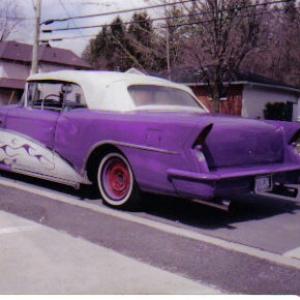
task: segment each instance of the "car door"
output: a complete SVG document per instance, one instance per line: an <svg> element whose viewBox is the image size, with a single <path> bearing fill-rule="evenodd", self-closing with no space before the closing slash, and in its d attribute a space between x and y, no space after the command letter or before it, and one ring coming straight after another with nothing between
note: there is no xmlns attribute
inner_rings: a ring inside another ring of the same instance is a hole
<svg viewBox="0 0 300 300"><path fill-rule="evenodd" d="M57 130L59 121L65 114L69 114L74 109L83 107L80 95L75 88L72 94L73 87L68 83L57 81L42 81L40 82L30 82L27 86L27 90L25 100L23 105L7 107L7 110L0 109L0 143L0 168L51 180L75 186L79 183L89 183L86 179L78 173L69 159L71 151L69 145L64 145L65 148L63 153L56 151L61 148L59 138L57 142ZM61 132L61 136L71 134L69 129L65 133ZM72 95L74 96L74 101L69 100Z"/></svg>
<svg viewBox="0 0 300 300"><path fill-rule="evenodd" d="M9 110L6 116L5 124L5 128L10 131L19 134L21 134L31 140L38 142L48 148L52 149L54 148L55 132L56 123L59 116L59 112L57 111L43 110L39 108L34 108L16 107Z"/></svg>
<svg viewBox="0 0 300 300"><path fill-rule="evenodd" d="M25 100L22 105L9 106L1 119L1 145L2 165L18 172L26 172L49 176L54 168L54 156L53 152L54 146L56 125L62 109L62 105L60 102L60 96L57 85L53 86L48 83L44 84L43 83L29 83Z"/></svg>

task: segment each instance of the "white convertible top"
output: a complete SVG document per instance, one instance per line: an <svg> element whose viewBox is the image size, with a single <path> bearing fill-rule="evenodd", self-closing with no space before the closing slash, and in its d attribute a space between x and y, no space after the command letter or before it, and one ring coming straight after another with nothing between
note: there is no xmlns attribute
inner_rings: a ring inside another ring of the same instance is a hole
<svg viewBox="0 0 300 300"><path fill-rule="evenodd" d="M36 81L60 81L73 83L79 85L83 90L87 104L90 109L98 109L118 111L130 111L136 109L136 108L128 92L127 88L132 85L156 85L175 88L185 91L197 99L191 90L191 89L186 86L163 79L152 76L128 73L105 71L90 71L68 70L59 71L33 74L27 80L27 82Z"/></svg>

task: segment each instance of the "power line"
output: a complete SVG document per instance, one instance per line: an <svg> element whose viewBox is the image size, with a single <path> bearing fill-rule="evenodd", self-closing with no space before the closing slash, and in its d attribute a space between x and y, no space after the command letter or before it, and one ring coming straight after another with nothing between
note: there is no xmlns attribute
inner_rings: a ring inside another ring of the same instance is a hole
<svg viewBox="0 0 300 300"><path fill-rule="evenodd" d="M99 28L106 27L112 27L118 24L102 24L100 25L93 25L76 27L72 27L53 29L47 29L43 30L43 33L50 33L54 31L66 31L70 30L87 29ZM187 17L187 15L180 15L182 16L174 17L168 17L154 18L150 20L152 21L161 21L170 19L174 19L178 18ZM143 20L136 20L138 21L134 21L122 22L122 25L127 25L143 23L145 21ZM194 15L200 15L200 13L196 14Z"/></svg>
<svg viewBox="0 0 300 300"><path fill-rule="evenodd" d="M182 1L178 1L170 3L161 4L150 6L121 10L109 12L94 14L78 16L64 18L52 19L47 20L43 22L43 23L47 25L52 23L55 22L62 22L71 20L75 19L79 19L97 17L113 15L139 11L157 8L180 4L184 4L189 2L193 2L196 0L180 0Z"/></svg>
<svg viewBox="0 0 300 300"><path fill-rule="evenodd" d="M59 0L60 5L62 6L68 16L71 18L65 6L62 2L62 0ZM81 36L82 36L82 34L80 28L78 29ZM76 27L76 24L74 20L72 20L73 23Z"/></svg>
<svg viewBox="0 0 300 300"><path fill-rule="evenodd" d="M153 27L153 30L163 29L180 27L197 25L202 24L207 24L212 22L215 20L209 19L211 20L187 22L178 24L170 25L161 25ZM70 36L54 38L49 39L45 41L45 40L42 42L51 41L60 41L70 39L76 39L81 37L88 38L96 37L98 35L96 34L86 34L88 35L76 36ZM179 18L183 18L189 16L187 15L180 15L182 16L174 17L169 17L153 19L152 20L172 19ZM143 21L132 21L130 22L125 22L121 24L126 25L145 22ZM101 25L101 27L111 27L115 25L116 24L111 24L107 25ZM275 13L279 13L284 9L279 9L275 11ZM260 12L259 15L263 15L267 12ZM196 14L192 14L192 16L200 15L202 14L198 13ZM247 15L246 13L245 15L240 17L246 17ZM288 2L290 1L286 1L284 2Z"/></svg>
<svg viewBox="0 0 300 300"><path fill-rule="evenodd" d="M45 29L41 32L46 33L51 33L57 31L65 31L83 29L91 29L96 28L111 27L115 25L116 24L97 24L99 25L94 25L75 27L58 28L54 29ZM264 6L277 4L290 2L294 0L277 0L275 1L262 3L258 3L246 6L241 7L237 7L235 8L240 10L249 8L254 7ZM151 20L154 21L160 21L169 20L187 17L190 16L195 16L199 15L210 14L210 12L205 12L207 13L200 13L188 15L184 15L168 17L155 18ZM128 25L141 23L144 21L130 21L128 22L123 22L122 24L124 25ZM199 22L196 22L192 23L180 24L172 26L173 27L186 26L188 25L199 24ZM180 3L184 3L181 0L180 2L176 2L172 3L172 5ZM195 0L187 0L184 2L190 2ZM131 9L132 12L136 9ZM162 28L167 28L165 27L159 27ZM167 5L171 5L170 3ZM222 10L219 11L222 12Z"/></svg>

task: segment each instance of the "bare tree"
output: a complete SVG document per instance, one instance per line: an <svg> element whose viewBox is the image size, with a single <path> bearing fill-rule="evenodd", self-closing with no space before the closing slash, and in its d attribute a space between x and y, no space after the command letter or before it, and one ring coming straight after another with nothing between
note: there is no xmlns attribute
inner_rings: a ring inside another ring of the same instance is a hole
<svg viewBox="0 0 300 300"><path fill-rule="evenodd" d="M285 83L289 85L300 86L300 55L299 53L300 37L299 33L300 29L300 7L296 0L290 0L282 4L270 5L264 12L257 45L256 50L249 54L241 65L246 69L277 81Z"/></svg>
<svg viewBox="0 0 300 300"><path fill-rule="evenodd" d="M19 4L21 3L9 0L1 0L0 7L0 42L7 39L19 29L21 25L24 20L22 19L21 10Z"/></svg>
<svg viewBox="0 0 300 300"><path fill-rule="evenodd" d="M165 20L164 24L161 24L157 27L162 27L163 30L159 30L159 34L162 38L161 37L160 47L158 47L166 61L167 65L168 78L171 80L172 79L171 75L172 69L176 68L182 65L183 61L184 37L184 33L181 23L184 22L184 11L182 5L172 6L166 6L164 12L164 16ZM164 1L165 5L168 2Z"/></svg>
<svg viewBox="0 0 300 300"><path fill-rule="evenodd" d="M281 41L280 46L274 49L276 54L279 59L277 66L275 76L276 74L275 80L276 79L291 85L299 85L300 81L299 79L300 71L299 73L300 63L299 47L300 41L299 33L300 27L300 21L299 8L296 7L296 0L292 0L285 3L281 12L279 26L277 26L277 31L276 33L277 39Z"/></svg>
<svg viewBox="0 0 300 300"><path fill-rule="evenodd" d="M186 51L185 49L186 64L198 67L203 79L207 82L212 100L215 113L219 111L219 99L225 90L224 81L230 82L234 77L246 55L256 47L261 19L256 6L251 0L203 0L199 1L194 1L192 5L185 7L188 14L185 24L186 32Z"/></svg>
<svg viewBox="0 0 300 300"><path fill-rule="evenodd" d="M274 79L276 78L276 72L277 66L281 58L281 54L276 49L282 48L283 38L277 34L281 25L280 24L281 20L280 19L279 10L275 7L268 7L263 11L257 42L255 49L248 54L242 62L241 66L248 71L255 73Z"/></svg>

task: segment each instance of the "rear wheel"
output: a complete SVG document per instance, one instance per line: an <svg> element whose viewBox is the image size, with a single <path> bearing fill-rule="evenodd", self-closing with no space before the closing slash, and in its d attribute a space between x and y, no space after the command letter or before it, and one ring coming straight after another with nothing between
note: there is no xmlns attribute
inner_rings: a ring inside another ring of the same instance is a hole
<svg viewBox="0 0 300 300"><path fill-rule="evenodd" d="M137 207L138 202L139 190L135 182L132 170L128 162L122 154L116 153L110 153L105 155L100 162L97 175L97 183L102 197L105 204L113 207L125 209L132 209Z"/></svg>

